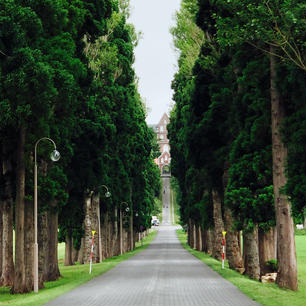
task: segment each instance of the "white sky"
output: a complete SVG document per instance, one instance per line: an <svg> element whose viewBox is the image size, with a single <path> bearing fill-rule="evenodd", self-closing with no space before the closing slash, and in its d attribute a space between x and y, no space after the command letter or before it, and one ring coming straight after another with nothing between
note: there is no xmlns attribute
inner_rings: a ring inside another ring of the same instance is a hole
<svg viewBox="0 0 306 306"><path fill-rule="evenodd" d="M128 22L134 24L137 32L141 31L143 36L135 50L135 62L134 66L136 74L139 79L139 91L146 104L147 108L149 108L148 115L146 120L148 124L157 124L165 112L169 113L170 107L173 103L172 98L173 92L171 89L171 82L176 71L177 61L177 56L173 48L173 41L172 36L168 30L175 25L174 17L175 11L179 10L181 0L130 0L131 14Z"/></svg>

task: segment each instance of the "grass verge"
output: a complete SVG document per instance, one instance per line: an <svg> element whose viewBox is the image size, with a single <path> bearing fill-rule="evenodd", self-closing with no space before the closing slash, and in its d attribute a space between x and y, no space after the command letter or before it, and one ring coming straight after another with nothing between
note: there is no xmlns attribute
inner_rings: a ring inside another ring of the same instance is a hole
<svg viewBox="0 0 306 306"><path fill-rule="evenodd" d="M38 294L32 293L11 295L9 292L9 288L5 287L0 287L0 305L21 306L41 306L53 299L73 289L78 286L87 282L95 277L104 273L116 266L121 262L129 258L143 250L147 247L157 234L157 231L153 231L143 240L143 244L137 242L134 250L120 256L116 256L105 260L101 263L94 264L92 267L92 274L89 274L89 264L82 265L66 266L63 265L63 245L60 245L59 250L59 266L62 277L58 280L53 282L45 282L45 288L40 290Z"/></svg>
<svg viewBox="0 0 306 306"><path fill-rule="evenodd" d="M171 224L174 225L175 225L174 209L173 197L173 193L170 187L170 212Z"/></svg>
<svg viewBox="0 0 306 306"><path fill-rule="evenodd" d="M222 269L220 262L206 254L202 252L194 250L188 246L186 234L183 230L177 230L177 235L183 246L186 249L191 253L209 266L223 277L235 285L238 289L257 302L264 306L305 306L306 296L306 236L296 236L296 244L298 267L298 279L299 291L295 292L291 290L281 289L275 284L265 284L248 278L247 276L241 275L237 272L229 269L227 262L225 265L225 269Z"/></svg>
<svg viewBox="0 0 306 306"><path fill-rule="evenodd" d="M172 225L178 225L180 224L179 211L179 207L176 200L176 196L175 192L171 187L170 191L170 195L171 209L171 213L174 213L174 224ZM173 220L173 216L171 214L171 220Z"/></svg>

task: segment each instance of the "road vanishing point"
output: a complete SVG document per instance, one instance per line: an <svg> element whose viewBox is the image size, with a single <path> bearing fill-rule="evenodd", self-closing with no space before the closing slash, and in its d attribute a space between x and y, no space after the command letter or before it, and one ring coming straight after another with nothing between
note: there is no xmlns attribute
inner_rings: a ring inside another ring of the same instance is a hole
<svg viewBox="0 0 306 306"><path fill-rule="evenodd" d="M176 235L177 226L171 225L171 214L169 178L163 178L165 192L163 192L163 221L159 227L157 235L148 248L116 266L115 268L79 287L49 302L47 306L261 306L240 292L233 284L226 280L182 247Z"/></svg>

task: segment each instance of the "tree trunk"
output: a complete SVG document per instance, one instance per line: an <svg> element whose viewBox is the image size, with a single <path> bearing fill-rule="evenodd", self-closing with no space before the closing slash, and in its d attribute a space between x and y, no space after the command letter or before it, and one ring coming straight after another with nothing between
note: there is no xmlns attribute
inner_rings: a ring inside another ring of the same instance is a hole
<svg viewBox="0 0 306 306"><path fill-rule="evenodd" d="M57 280L60 276L60 273L58 265L58 213L56 212L49 211L47 215L49 239L47 240L48 242L48 251L49 249L47 260L47 264L45 265L46 269L44 272L44 281L53 281ZM54 202L53 204L52 202L51 206L55 206Z"/></svg>
<svg viewBox="0 0 306 306"><path fill-rule="evenodd" d="M207 252L207 242L208 236L207 231L208 230L204 229L202 231L202 239L201 237L202 243L202 247L201 251L205 252L206 254Z"/></svg>
<svg viewBox="0 0 306 306"><path fill-rule="evenodd" d="M84 264L83 253L84 255L84 238L81 238L81 244L80 249L78 253L78 257L77 261L81 264Z"/></svg>
<svg viewBox="0 0 306 306"><path fill-rule="evenodd" d="M222 260L222 242L223 238L222 231L224 231L224 226L222 217L221 200L221 199L217 191L213 191L212 193L213 199L213 210L214 230L214 240L212 254L213 257L219 260Z"/></svg>
<svg viewBox="0 0 306 306"><path fill-rule="evenodd" d="M196 225L194 221L193 224L193 247L192 245L193 249L196 249L197 244L197 240Z"/></svg>
<svg viewBox="0 0 306 306"><path fill-rule="evenodd" d="M242 233L242 231L238 231L240 232L237 232L237 238L240 251L240 255L242 256L243 252L242 248L243 248L241 239Z"/></svg>
<svg viewBox="0 0 306 306"><path fill-rule="evenodd" d="M140 237L140 232L134 232L134 239L135 243L139 242L141 240Z"/></svg>
<svg viewBox="0 0 306 306"><path fill-rule="evenodd" d="M72 242L72 238L71 236L67 234L65 240L65 260L64 264L65 266L69 266L73 265L72 256L72 246L73 248Z"/></svg>
<svg viewBox="0 0 306 306"><path fill-rule="evenodd" d="M38 257L39 261L38 268L39 284L39 288L41 288L44 286L43 283L45 279L44 278L44 272L47 270L46 265L47 267L49 249L48 246L48 241L49 237L48 236L47 224L48 222L47 217L47 213L46 211L38 214Z"/></svg>
<svg viewBox="0 0 306 306"><path fill-rule="evenodd" d="M97 210L96 215L97 213L97 244L98 262L100 262L101 263L103 259L102 258L102 239L101 232L102 234L101 221L100 202L100 195L99 193L95 193L93 196L93 198L94 206L95 206Z"/></svg>
<svg viewBox="0 0 306 306"><path fill-rule="evenodd" d="M122 208L120 208L120 253L122 256L123 252L123 221L122 212Z"/></svg>
<svg viewBox="0 0 306 306"><path fill-rule="evenodd" d="M130 242L130 247L132 251L134 248L134 237L133 220L133 202L132 198L133 192L133 185L134 184L130 183L130 200L131 204L130 213L130 237L131 241Z"/></svg>
<svg viewBox="0 0 306 306"><path fill-rule="evenodd" d="M39 267L38 265L39 273L39 289L44 287L43 281L54 281L58 279L60 275L58 264L58 257L57 253L58 245L58 222L57 203L54 199L48 202L48 210L42 212L38 212L38 255ZM41 175L46 177L48 172L48 163L46 160L42 160L40 165Z"/></svg>
<svg viewBox="0 0 306 306"><path fill-rule="evenodd" d="M91 206L91 197L88 195L84 195L84 211L85 215L84 222L84 232L85 230L84 239L84 250L83 257L84 263L89 263L90 261L90 257L91 241L92 237L91 232L92 226L92 222L90 214Z"/></svg>
<svg viewBox="0 0 306 306"><path fill-rule="evenodd" d="M102 241L102 249L104 253L105 258L109 258L110 257L109 252L109 214L107 210L104 215L104 224L102 232L103 237L104 235L104 240L103 238L104 243L104 245Z"/></svg>
<svg viewBox="0 0 306 306"><path fill-rule="evenodd" d="M97 233L98 230L97 225L98 221L97 214L97 207L94 205L98 203L96 203L91 195L84 195L84 210L85 214L84 225L85 232L84 243L84 250L83 257L84 263L89 263L90 261L91 254L92 240L92 231L95 231ZM97 236L95 233L94 243L93 254L92 262L98 262L98 248L96 247L98 243Z"/></svg>
<svg viewBox="0 0 306 306"><path fill-rule="evenodd" d="M2 250L3 248L3 213L4 199L2 193L4 193L4 189L3 191L1 184L0 187L0 287L2 286L1 281L2 270L3 258ZM4 145L2 141L0 139L0 149L1 147L0 154L0 181L4 181L3 161L4 157L5 158L3 153Z"/></svg>
<svg viewBox="0 0 306 306"><path fill-rule="evenodd" d="M134 237L133 222L133 211L131 211L130 220L130 250L133 250L134 248Z"/></svg>
<svg viewBox="0 0 306 306"><path fill-rule="evenodd" d="M260 276L259 256L258 253L258 230L256 229L252 232L248 232L244 231L243 234L244 257L244 263L245 271L244 273L253 279L259 280Z"/></svg>
<svg viewBox="0 0 306 306"><path fill-rule="evenodd" d="M116 205L115 204L114 211L114 226L115 236L118 237L118 210Z"/></svg>
<svg viewBox="0 0 306 306"><path fill-rule="evenodd" d="M202 230L202 251L208 254L212 254L213 242L212 244L213 238L213 231L210 229L206 229Z"/></svg>
<svg viewBox="0 0 306 306"><path fill-rule="evenodd" d="M190 217L189 222L188 232L189 240L189 245L192 249L194 245L194 224L192 219Z"/></svg>
<svg viewBox="0 0 306 306"><path fill-rule="evenodd" d="M212 254L213 248L213 247L214 231L212 229L208 229L207 232L207 254Z"/></svg>
<svg viewBox="0 0 306 306"><path fill-rule="evenodd" d="M23 293L27 292L25 285L25 243L24 239L25 213L25 151L25 140L26 132L24 127L21 127L19 131L19 137L17 147L17 158L16 181L16 193L15 234L15 268L14 281L11 290L12 293Z"/></svg>
<svg viewBox="0 0 306 306"><path fill-rule="evenodd" d="M120 253L120 244L118 234L118 211L117 206L115 206L114 211L114 243L113 250L114 248L114 256L118 256Z"/></svg>
<svg viewBox="0 0 306 306"><path fill-rule="evenodd" d="M197 238L198 236L197 240L198 244L197 242L197 249L198 251L202 251L202 230L200 224L197 229Z"/></svg>
<svg viewBox="0 0 306 306"><path fill-rule="evenodd" d="M229 208L225 206L224 211L224 219L226 234L226 256L230 268L238 271L242 274L244 272L243 259L242 260L240 241L239 236L240 238L240 233L234 230L234 220L232 212ZM228 183L228 171L229 165L226 161L224 164L224 171L222 179L223 186L223 190L225 190ZM240 69L236 68L235 71L237 78ZM241 88L238 88L238 91L241 91Z"/></svg>
<svg viewBox="0 0 306 306"><path fill-rule="evenodd" d="M131 241L130 238L130 231L128 227L126 230L126 248L125 252L129 252L130 250L131 245L130 242Z"/></svg>
<svg viewBox="0 0 306 306"><path fill-rule="evenodd" d="M190 247L191 245L191 229L192 227L191 222L191 218L188 219L187 234L187 243Z"/></svg>
<svg viewBox="0 0 306 306"><path fill-rule="evenodd" d="M276 217L277 239L277 248L278 272L276 282L281 287L288 288L294 290L298 290L297 275L297 266L293 220L291 216L291 206L287 199L286 195L281 193L280 190L286 183L285 168L285 164L287 156L287 150L282 142L280 131L281 123L285 116L285 112L284 103L280 97L276 85L276 57L270 54L271 100L271 115L272 137L273 176L274 198ZM271 53L275 52L274 49L271 45Z"/></svg>
<svg viewBox="0 0 306 306"><path fill-rule="evenodd" d="M272 259L276 259L277 258L276 249L276 230L275 228L271 228L268 232L265 232L261 229L258 230L258 243L259 251L260 269L261 275L271 272L268 268L266 264L266 262Z"/></svg>
<svg viewBox="0 0 306 306"><path fill-rule="evenodd" d="M243 266L243 261L242 259L240 247L238 239L238 232L233 230L233 225L234 221L233 219L231 210L229 208L225 207L224 215L226 234L226 257L228 261L229 267L232 269L242 272Z"/></svg>
<svg viewBox="0 0 306 306"><path fill-rule="evenodd" d="M92 203L91 202L91 197L88 195L84 195L84 211L85 215L84 222L84 228L85 232L84 241L84 252L83 257L84 263L89 263L90 261L90 252L91 248L92 232L91 234L92 228L92 224L91 207Z"/></svg>
<svg viewBox="0 0 306 306"><path fill-rule="evenodd" d="M3 162L3 168L4 188L3 201L4 202L0 203L2 211L0 213L0 220L3 222L0 225L0 251L2 251L2 254L0 262L1 266L0 271L0 284L7 287L13 285L14 273L13 250L13 206L12 183L12 171L11 162L8 160Z"/></svg>
<svg viewBox="0 0 306 306"><path fill-rule="evenodd" d="M42 288L44 281L54 281L58 279L60 275L58 264L58 215L56 211L55 213L56 204L54 201L49 203L49 207L53 208L52 210L46 211L38 214L38 230L39 260L39 287Z"/></svg>
<svg viewBox="0 0 306 306"><path fill-rule="evenodd" d="M74 239L72 239L72 263L74 264L78 261L79 255L79 250L77 250L74 246Z"/></svg>
<svg viewBox="0 0 306 306"><path fill-rule="evenodd" d="M3 217L2 219L3 211L3 204L1 200L0 201L0 275L2 275L2 271L3 259L2 251L1 251L3 248ZM0 287L2 286L1 279L0 281ZM1 176L1 172L0 174Z"/></svg>
<svg viewBox="0 0 306 306"><path fill-rule="evenodd" d="M34 205L32 200L25 200L25 223L24 230L25 247L24 251L25 261L25 288L26 292L28 292L34 289L34 273L33 275L34 267ZM44 287L43 283L40 288Z"/></svg>

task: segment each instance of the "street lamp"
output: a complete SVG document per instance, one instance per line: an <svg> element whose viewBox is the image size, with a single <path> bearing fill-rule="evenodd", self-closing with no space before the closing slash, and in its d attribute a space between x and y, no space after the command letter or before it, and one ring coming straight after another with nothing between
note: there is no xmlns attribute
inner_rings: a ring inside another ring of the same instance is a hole
<svg viewBox="0 0 306 306"><path fill-rule="evenodd" d="M111 197L111 192L110 194L108 187L106 185L102 185L97 188L101 187L104 187L106 190L105 197L107 197L107 198Z"/></svg>
<svg viewBox="0 0 306 306"><path fill-rule="evenodd" d="M98 237L99 251L99 262L102 263L102 247L101 232L100 215L100 204L99 202L97 207L98 223ZM111 192L110 194L108 187L106 185L102 185L97 188L102 187L104 187L106 189L106 193L104 194L106 198L112 197L111 196Z"/></svg>
<svg viewBox="0 0 306 306"><path fill-rule="evenodd" d="M59 160L60 158L60 153L56 150L56 146L55 142L51 139L47 137L44 137L40 139L35 143L34 158L34 292L38 294L38 256L37 227L37 149L38 143L42 140L47 140L51 142L53 144L54 148L50 155L50 159L55 162Z"/></svg>

